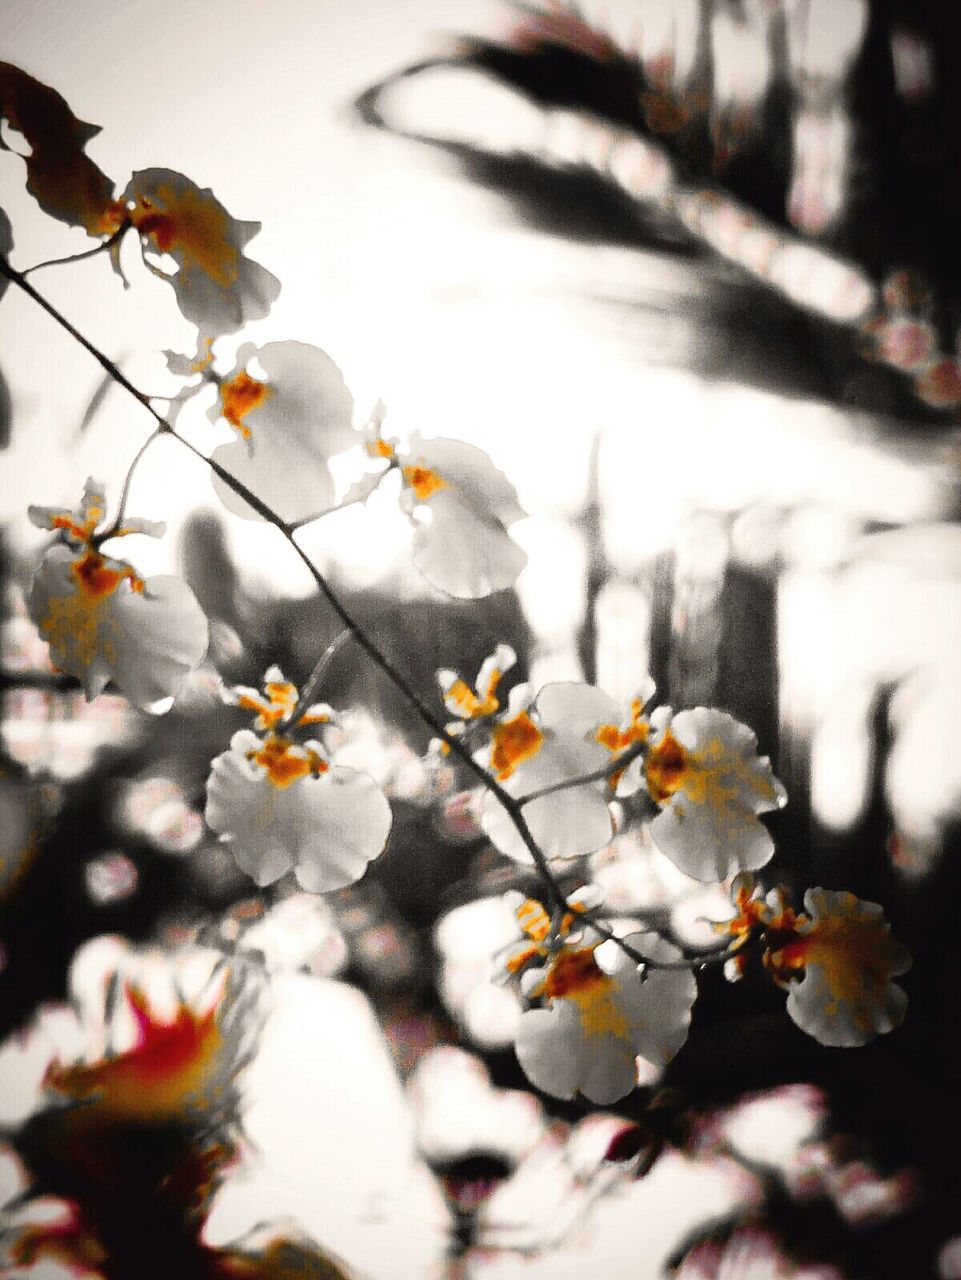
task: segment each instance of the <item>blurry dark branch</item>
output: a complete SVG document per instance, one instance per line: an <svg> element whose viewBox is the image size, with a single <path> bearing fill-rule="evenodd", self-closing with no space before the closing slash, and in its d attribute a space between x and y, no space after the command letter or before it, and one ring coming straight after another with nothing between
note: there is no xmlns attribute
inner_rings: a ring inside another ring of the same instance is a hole
<svg viewBox="0 0 961 1280"><path fill-rule="evenodd" d="M69 692L82 690L82 685L76 678L62 673L34 671L12 671L0 669L0 691L27 689L51 692Z"/></svg>

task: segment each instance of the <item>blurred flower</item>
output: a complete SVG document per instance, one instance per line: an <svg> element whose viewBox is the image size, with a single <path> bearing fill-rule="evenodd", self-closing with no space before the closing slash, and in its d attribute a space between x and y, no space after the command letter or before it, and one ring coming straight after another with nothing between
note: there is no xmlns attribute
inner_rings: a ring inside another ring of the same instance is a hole
<svg viewBox="0 0 961 1280"><path fill-rule="evenodd" d="M513 586L526 562L526 553L508 536L507 527L526 514L519 504L514 486L480 449L451 438L424 439L416 432L411 435L408 452L397 457L403 481L401 507L416 523L414 563L427 580L440 590L460 599L476 599ZM424 522L416 514L424 507L429 512Z"/></svg>
<svg viewBox="0 0 961 1280"><path fill-rule="evenodd" d="M901 370L914 371L927 364L936 347L936 332L928 322L900 315L885 320L874 334L878 358Z"/></svg>
<svg viewBox="0 0 961 1280"><path fill-rule="evenodd" d="M862 1045L874 1037L897 1028L904 1019L908 997L891 979L908 971L912 962L906 948L892 938L880 904L861 900L850 893L811 888L804 895L805 915L799 915L794 929L784 938L771 939L770 967L788 987L787 1011L798 1026L823 1044L848 1047Z"/></svg>
<svg viewBox="0 0 961 1280"><path fill-rule="evenodd" d="M296 687L285 681L277 668L270 668L265 677L264 696L243 687L228 692L227 698L256 713L255 722L264 736L244 729L233 736L229 750L214 759L207 785L206 821L230 846L238 865L260 885L271 883L293 867L300 886L311 892L327 892L355 882L385 847L392 819L387 799L368 775L332 764L320 741L297 742L291 735L298 724L324 723L330 719L329 707L310 707L298 715Z"/></svg>
<svg viewBox="0 0 961 1280"><path fill-rule="evenodd" d="M84 868L84 877L89 897L98 905L106 905L125 900L137 890L138 874L135 864L125 855L119 852L109 852L101 855L87 862Z"/></svg>
<svg viewBox="0 0 961 1280"><path fill-rule="evenodd" d="M700 707L673 715L670 708L659 708L650 719L655 736L645 762L646 789L661 811L651 824L651 833L657 845L682 871L702 881L721 881L742 870L754 870L768 863L774 852L773 840L756 815L784 806L787 792L773 775L768 757L757 757L757 739L752 730L719 710Z"/></svg>
<svg viewBox="0 0 961 1280"><path fill-rule="evenodd" d="M111 538L136 533L159 536L163 527L144 520L127 519L121 528L96 532L106 512L102 488L88 479L80 507L76 512L30 506L30 519L41 528L57 531L59 538L46 553L32 580L28 612L49 644L52 659L60 668L82 680L89 700L100 694L111 678L130 702L144 710L157 709L156 704L173 698L189 673L203 658L207 645L207 621L192 592L180 579L166 575L141 580L129 563L104 557L99 548L106 532Z"/></svg>
<svg viewBox="0 0 961 1280"><path fill-rule="evenodd" d="M919 397L926 403L937 409L953 409L961 406L961 362L952 357L944 357L935 360L924 368L916 380L915 389Z"/></svg>
<svg viewBox="0 0 961 1280"><path fill-rule="evenodd" d="M445 1007L474 1041L487 1049L505 1048L512 1043L521 1007L514 989L491 983L495 973L495 956L517 941L517 924L507 898L499 896L480 898L455 908L441 917L434 931L434 943L441 959L438 990Z"/></svg>
<svg viewBox="0 0 961 1280"><path fill-rule="evenodd" d="M241 933L239 945L243 950L258 952L262 956L267 972L301 969L319 977L332 977L343 968L347 960L347 946L333 913L325 901L309 894L297 893L282 899L266 911Z"/></svg>
<svg viewBox="0 0 961 1280"><path fill-rule="evenodd" d="M200 843L204 833L203 822L199 813L188 805L182 788L179 783L168 777L153 775L123 782L115 809L116 820L126 832L148 840L163 853L182 854L190 852Z"/></svg>
<svg viewBox="0 0 961 1280"><path fill-rule="evenodd" d="M216 447L211 457L285 520L295 522L318 513L333 505L334 486L327 464L329 456L349 450L358 440L352 426L353 398L333 360L321 348L294 341L268 343L260 349L248 342L239 349L234 370L218 383L218 400L208 415L213 422L223 417L237 432L236 440ZM262 518L215 474L212 484L228 509L248 519ZM246 371L255 358L264 373L263 381Z"/></svg>
<svg viewBox="0 0 961 1280"><path fill-rule="evenodd" d="M260 223L235 220L209 189L202 189L182 174L161 167L134 172L117 205L117 226L125 218L136 228L146 253L170 256L177 268L171 272L144 259L149 270L172 285L182 314L206 337L232 333L250 321L264 318L280 291L279 281L264 268L244 255L244 246L260 230Z"/></svg>
<svg viewBox="0 0 961 1280"><path fill-rule="evenodd" d="M761 1227L743 1226L734 1229L725 1241L707 1240L697 1243L687 1252L674 1273L674 1280L843 1280L843 1273L831 1265L805 1263L793 1258L773 1232Z"/></svg>
<svg viewBox="0 0 961 1280"><path fill-rule="evenodd" d="M418 1145L425 1159L440 1177L448 1197L460 1211L473 1211L534 1147L547 1129L542 1107L531 1094L518 1090L506 1090L493 1087L488 1073L480 1059L451 1046L441 1046L427 1051L411 1074L407 1088L414 1115Z"/></svg>

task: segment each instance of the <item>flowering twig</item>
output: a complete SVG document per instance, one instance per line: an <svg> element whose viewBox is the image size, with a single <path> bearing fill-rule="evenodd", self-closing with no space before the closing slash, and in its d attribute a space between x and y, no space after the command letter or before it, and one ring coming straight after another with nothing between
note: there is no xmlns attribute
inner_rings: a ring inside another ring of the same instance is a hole
<svg viewBox="0 0 961 1280"><path fill-rule="evenodd" d="M365 630L350 614L323 574L295 538L296 525L283 519L242 482L180 434L154 406L150 397L136 387L109 358L92 343L4 258L0 256L0 272L26 293L87 351L107 373L152 415L157 424L157 435L169 434L201 461L266 522L277 528L299 557L333 611L372 661L403 695L422 721L494 795L507 812L547 887L553 902L566 909L566 897L528 826L519 803L476 761L456 737L449 734L441 721Z"/></svg>
<svg viewBox="0 0 961 1280"><path fill-rule="evenodd" d="M301 702L308 701L336 650L350 635L402 694L428 728L451 748L452 752L503 805L529 853L555 905L565 912L569 907L567 897L525 820L522 806L539 795L610 776L640 754L643 744L636 744L602 771L518 799L510 795L474 758L458 737L449 734L441 721L360 624L352 617L319 569L295 539L298 523L285 521L242 482L180 434L154 406L150 397L134 386L118 367L86 338L10 264L0 256L0 272L20 287L89 352L107 373L152 415L157 425L133 459L127 475L117 519L101 540L119 527L133 470L148 448L160 435L170 435L199 459L264 520L278 529L308 570L322 594L346 629L325 651L305 687ZM614 942L637 963L651 968L686 969L724 961L728 954L678 962L655 961L643 956L614 933L605 923L583 913L597 931Z"/></svg>

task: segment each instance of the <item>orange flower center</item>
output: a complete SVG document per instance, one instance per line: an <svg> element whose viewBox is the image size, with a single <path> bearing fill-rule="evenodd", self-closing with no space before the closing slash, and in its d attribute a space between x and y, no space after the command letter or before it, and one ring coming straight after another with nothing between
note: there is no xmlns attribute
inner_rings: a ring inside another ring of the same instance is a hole
<svg viewBox="0 0 961 1280"><path fill-rule="evenodd" d="M609 982L609 978L603 972L597 964L592 947L558 954L543 984L543 995L554 998L569 997L598 987Z"/></svg>
<svg viewBox="0 0 961 1280"><path fill-rule="evenodd" d="M154 199L143 196L129 213L131 221L141 236L152 239L156 250L162 253L179 254L182 269L197 268L222 287L231 287L238 275L238 251L229 238L230 231L226 213L208 193L191 190L176 191L166 186L157 188Z"/></svg>
<svg viewBox="0 0 961 1280"><path fill-rule="evenodd" d="M220 384L221 414L240 434L245 440L251 438L251 429L245 421L246 415L261 405L271 393L271 388L254 378L244 371L240 371L232 378L224 381Z"/></svg>
<svg viewBox="0 0 961 1280"><path fill-rule="evenodd" d="M521 712L518 716L509 721L499 723L494 725L491 758L491 766L500 782L510 777L518 765L536 755L540 750L543 743L543 735L526 712Z"/></svg>
<svg viewBox="0 0 961 1280"><path fill-rule="evenodd" d="M446 482L440 474L430 468L420 465L408 465L401 470L407 484L413 491L420 502L427 502L433 494L446 487Z"/></svg>
<svg viewBox="0 0 961 1280"><path fill-rule="evenodd" d="M268 782L279 789L285 789L306 776L317 776L329 770L329 765L318 753L308 748L299 748L292 740L277 734L270 734L265 740L260 750L248 752L247 757L265 769Z"/></svg>
<svg viewBox="0 0 961 1280"><path fill-rule="evenodd" d="M130 566L116 569L107 565L103 556L91 548L71 564L70 569L80 588L88 596L97 600L113 593L124 579L128 580L133 591L142 593L144 589L144 581L137 577Z"/></svg>
<svg viewBox="0 0 961 1280"><path fill-rule="evenodd" d="M646 762L646 773L648 788L651 796L658 804L674 794L683 786L688 766L688 754L680 743L668 729L659 743L652 747Z"/></svg>

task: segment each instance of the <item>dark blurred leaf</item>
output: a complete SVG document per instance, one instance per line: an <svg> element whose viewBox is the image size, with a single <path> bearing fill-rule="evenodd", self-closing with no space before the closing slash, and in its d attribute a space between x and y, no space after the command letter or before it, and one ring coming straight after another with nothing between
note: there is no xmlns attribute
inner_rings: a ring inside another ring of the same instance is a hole
<svg viewBox="0 0 961 1280"><path fill-rule="evenodd" d="M12 401L8 385L1 369L0 370L0 449L7 448L10 442L12 426Z"/></svg>
<svg viewBox="0 0 961 1280"><path fill-rule="evenodd" d="M82 416L78 429L78 435L83 435L89 427L105 401L108 393L114 383L113 376L107 373L97 385L91 398ZM122 361L126 358L126 353L114 359L118 368L122 366Z"/></svg>

